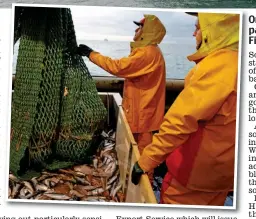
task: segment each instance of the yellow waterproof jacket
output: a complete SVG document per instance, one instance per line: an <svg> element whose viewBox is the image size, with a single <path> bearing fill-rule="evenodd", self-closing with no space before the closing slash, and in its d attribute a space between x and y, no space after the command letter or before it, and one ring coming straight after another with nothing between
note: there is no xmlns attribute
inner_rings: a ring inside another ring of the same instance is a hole
<svg viewBox="0 0 256 219"><path fill-rule="evenodd" d="M229 14L222 14L200 13L198 15L203 38L202 44L199 50L194 54L188 57L189 60L194 61L200 60L200 62L190 71L185 79L185 87L166 114L159 133L154 135L152 143L145 148L138 162L142 169L146 172L153 169L165 160L170 174L184 186L192 190L207 191L227 191L233 189L234 173L234 160L235 144L237 91L238 61L239 23L239 15Z"/></svg>
<svg viewBox="0 0 256 219"><path fill-rule="evenodd" d="M135 42L131 42L131 54L127 57L116 60L104 56L97 52L92 52L89 58L91 61L111 74L125 79L124 83L123 100L122 105L132 132L135 133L140 133L158 130L162 121L164 116L165 98L165 86L166 74L165 61L161 51L157 44L161 42L166 33L165 28L158 18L153 15L144 15L145 19L142 35L140 40Z"/></svg>

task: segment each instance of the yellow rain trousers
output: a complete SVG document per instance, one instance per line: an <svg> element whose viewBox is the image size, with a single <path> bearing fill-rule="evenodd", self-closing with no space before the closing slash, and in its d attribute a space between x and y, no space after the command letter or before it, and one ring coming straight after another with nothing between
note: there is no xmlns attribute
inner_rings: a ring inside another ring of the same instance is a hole
<svg viewBox="0 0 256 219"><path fill-rule="evenodd" d="M152 141L152 131L158 130L163 120L165 104L166 74L165 61L161 51L157 44L159 44L165 36L166 32L165 28L158 18L153 15L144 15L145 21L140 39L135 42L131 42L131 54L127 57L119 59L114 59L104 56L97 52L92 52L89 58L93 63L102 68L111 74L125 79L124 83L123 98L122 106L131 129L136 139L140 139L139 143L139 148L142 149Z"/></svg>
<svg viewBox="0 0 256 219"><path fill-rule="evenodd" d="M144 149L143 153L138 162L141 168L147 172L153 169L164 161L166 161L168 172L165 177L162 185L161 198L161 203L170 204L211 205L223 205L228 191L233 190L234 176L234 167L237 97L238 57L239 27L239 15L229 14L198 13L198 16L203 38L202 45L196 53L188 57L189 60L197 63L195 67L190 71L185 79L185 85L184 89L177 98L166 114L160 128L159 133L154 135L151 143Z"/></svg>

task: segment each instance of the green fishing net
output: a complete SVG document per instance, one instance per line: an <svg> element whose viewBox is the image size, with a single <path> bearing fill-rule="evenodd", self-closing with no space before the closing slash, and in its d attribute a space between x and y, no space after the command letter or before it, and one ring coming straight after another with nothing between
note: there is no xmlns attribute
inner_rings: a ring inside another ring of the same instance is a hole
<svg viewBox="0 0 256 219"><path fill-rule="evenodd" d="M39 170L43 168L53 169L62 168L77 163L86 163L95 151L101 131L106 115L106 110L99 96L94 82L82 58L74 52L77 47L76 37L72 17L71 10L67 8L15 7L15 16L14 43L19 40L19 49L17 61L14 89L12 100L11 134L10 157L10 171L15 174L21 176L30 169Z"/></svg>

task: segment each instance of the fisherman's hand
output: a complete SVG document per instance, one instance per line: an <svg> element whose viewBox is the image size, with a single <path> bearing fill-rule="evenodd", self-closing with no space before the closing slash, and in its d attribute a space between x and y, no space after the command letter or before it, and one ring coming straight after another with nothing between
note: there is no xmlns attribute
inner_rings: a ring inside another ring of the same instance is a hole
<svg viewBox="0 0 256 219"><path fill-rule="evenodd" d="M90 54L93 50L89 47L87 45L81 44L80 44L78 48L77 46L77 54L79 54L81 56L85 56L89 58Z"/></svg>
<svg viewBox="0 0 256 219"><path fill-rule="evenodd" d="M144 175L144 172L140 167L138 163L139 162L136 162L133 167L132 175L132 179L131 179L133 184L137 185L139 182L142 175L143 173Z"/></svg>

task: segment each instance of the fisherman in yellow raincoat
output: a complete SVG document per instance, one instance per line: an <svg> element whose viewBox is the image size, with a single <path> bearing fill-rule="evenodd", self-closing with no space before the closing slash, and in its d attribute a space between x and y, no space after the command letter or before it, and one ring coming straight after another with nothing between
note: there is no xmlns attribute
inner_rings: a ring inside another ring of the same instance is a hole
<svg viewBox="0 0 256 219"><path fill-rule="evenodd" d="M168 169L162 184L161 195L161 203L168 204L211 205L223 205L227 196L228 192L233 190L234 178L234 166L235 144L237 97L238 59L239 29L239 15L230 14L198 13L199 24L194 34L197 40L197 51L192 55L188 56L188 59L197 63L193 69L189 72L185 79L185 86L183 90L176 99L166 114L160 128L159 133L154 135L152 142L144 150L142 155L133 168L132 177L132 182L137 185L142 174L146 173L165 161Z"/></svg>
<svg viewBox="0 0 256 219"><path fill-rule="evenodd" d="M165 61L161 51L158 45L163 39L166 33L166 29L160 20L155 15L144 15L144 18L139 22L133 22L139 26L135 31L134 42L131 42L131 52L129 56L119 59L112 59L109 57L104 56L85 45L79 45L77 53L83 56L87 56L89 60L111 74L125 79L124 83L123 98L122 104L124 111L132 132L137 143L141 154L145 146L152 142L152 131L158 131L163 120L164 114L165 104L166 72ZM148 174L152 183L153 181L153 170Z"/></svg>

